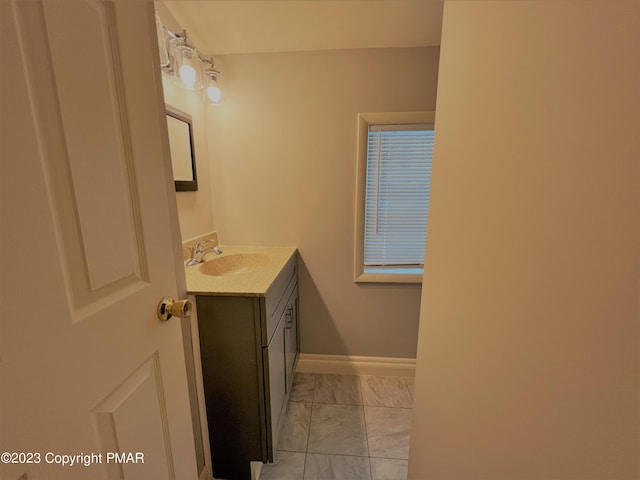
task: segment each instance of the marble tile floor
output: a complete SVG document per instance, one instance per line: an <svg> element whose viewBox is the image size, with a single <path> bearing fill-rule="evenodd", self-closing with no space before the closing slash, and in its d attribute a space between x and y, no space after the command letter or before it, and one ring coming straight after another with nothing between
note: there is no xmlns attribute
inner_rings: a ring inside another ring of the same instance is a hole
<svg viewBox="0 0 640 480"><path fill-rule="evenodd" d="M262 466L261 480L406 480L410 422L412 413L413 391L413 378L405 377L310 374L297 373L295 378L283 424L275 463Z"/></svg>

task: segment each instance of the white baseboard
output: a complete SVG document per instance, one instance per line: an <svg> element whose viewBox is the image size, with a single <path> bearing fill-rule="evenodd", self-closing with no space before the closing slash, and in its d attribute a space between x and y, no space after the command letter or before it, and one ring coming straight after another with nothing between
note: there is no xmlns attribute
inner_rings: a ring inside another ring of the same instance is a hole
<svg viewBox="0 0 640 480"><path fill-rule="evenodd" d="M364 375L399 376L411 377L415 376L415 359L409 358L372 357L314 354L301 354L299 356L296 371L302 373L341 374Z"/></svg>

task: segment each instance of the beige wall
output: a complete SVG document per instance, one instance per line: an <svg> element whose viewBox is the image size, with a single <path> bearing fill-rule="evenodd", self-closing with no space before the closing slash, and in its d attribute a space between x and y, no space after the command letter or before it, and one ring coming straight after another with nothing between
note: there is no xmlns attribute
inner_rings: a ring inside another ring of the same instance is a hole
<svg viewBox="0 0 640 480"><path fill-rule="evenodd" d="M449 2L445 3L429 233L420 326L415 405L409 478L414 479L640 479L639 260L640 58L638 52L639 3L603 0L590 2Z"/></svg>
<svg viewBox="0 0 640 480"><path fill-rule="evenodd" d="M223 72L225 105L210 112L209 132L212 175L212 194L216 226L222 244L294 245L300 249L300 286L302 351L308 353L343 354L411 358L415 357L420 296L420 285L357 285L353 283L353 265L357 112L435 110L438 48L407 48L220 56L215 61Z"/></svg>
<svg viewBox="0 0 640 480"><path fill-rule="evenodd" d="M176 192L181 233L183 240L191 239L200 236L213 230L213 212L210 175L210 159L208 149L208 133L206 113L206 109L211 107L205 106L202 100L202 91L196 92L183 89L174 82L163 75L163 84L165 103L192 116L198 187L198 192Z"/></svg>

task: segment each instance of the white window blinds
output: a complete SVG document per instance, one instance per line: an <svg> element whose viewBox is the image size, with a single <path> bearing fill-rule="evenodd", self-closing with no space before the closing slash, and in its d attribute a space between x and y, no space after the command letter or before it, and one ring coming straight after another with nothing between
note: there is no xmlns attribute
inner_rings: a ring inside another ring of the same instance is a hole
<svg viewBox="0 0 640 480"><path fill-rule="evenodd" d="M370 125L368 134L366 188L364 256L365 271L372 271L377 268L410 267L422 267L424 263L428 207L431 175L431 167L433 140L433 124L403 124L401 125Z"/></svg>

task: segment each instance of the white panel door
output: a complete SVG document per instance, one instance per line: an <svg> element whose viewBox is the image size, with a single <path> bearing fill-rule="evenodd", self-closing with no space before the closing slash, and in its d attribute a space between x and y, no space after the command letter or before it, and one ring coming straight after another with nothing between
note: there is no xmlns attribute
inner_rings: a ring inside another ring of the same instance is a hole
<svg viewBox="0 0 640 480"><path fill-rule="evenodd" d="M179 227L169 217L172 195L167 138L151 1L66 0L62 1L0 1L1 94L0 343L0 454L0 476L3 480L34 479L197 479L194 443L189 406L180 319L160 322L155 314L158 301L166 295L178 296L171 230Z"/></svg>

